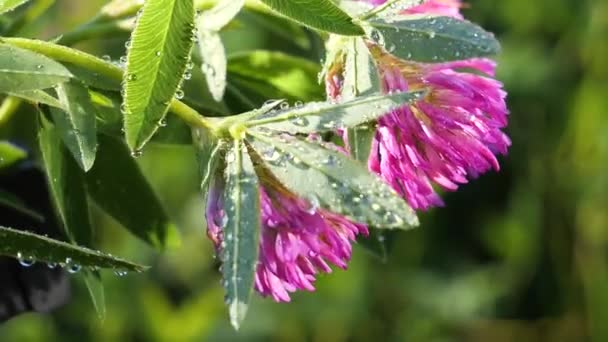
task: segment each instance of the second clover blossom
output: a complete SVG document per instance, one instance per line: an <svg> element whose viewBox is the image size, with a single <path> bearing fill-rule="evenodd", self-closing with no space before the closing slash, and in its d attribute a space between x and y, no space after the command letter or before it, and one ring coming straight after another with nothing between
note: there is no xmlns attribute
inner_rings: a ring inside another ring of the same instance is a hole
<svg viewBox="0 0 608 342"><path fill-rule="evenodd" d="M260 254L255 277L255 290L264 296L269 296L278 302L290 302L290 293L300 290L315 291L314 283L318 274L332 272L331 265L346 269L352 254L352 243L359 234L368 235L367 228L363 225L354 223L344 217L319 208L318 204L299 198L287 190L275 184L260 187L260 194L262 226L259 246ZM215 245L217 251L221 256L223 239L222 227L226 220L222 206L222 182L211 187L208 197L207 209L208 235Z"/></svg>
<svg viewBox="0 0 608 342"><path fill-rule="evenodd" d="M443 63L430 64L399 59L376 45L369 43L370 50L377 64L385 92L427 90L425 98L413 104L409 104L390 112L379 120L368 162L369 169L376 173L402 195L414 209L424 210L444 204L436 191L435 186L452 191L458 189L459 185L491 169L498 170L499 166L495 154L506 154L511 141L501 130L507 126L508 111L505 101L506 94L500 82L494 79L496 63L488 58L479 58ZM449 0L432 0L408 9L403 14L424 14L450 16L460 18L461 1ZM335 98L341 93L341 76L333 72L327 74L326 83L328 96ZM386 1L367 1L377 5Z"/></svg>

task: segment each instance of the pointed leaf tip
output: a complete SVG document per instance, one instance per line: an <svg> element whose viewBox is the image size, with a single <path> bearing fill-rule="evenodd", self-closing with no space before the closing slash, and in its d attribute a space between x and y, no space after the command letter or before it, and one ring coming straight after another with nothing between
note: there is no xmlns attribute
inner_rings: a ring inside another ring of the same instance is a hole
<svg viewBox="0 0 608 342"><path fill-rule="evenodd" d="M240 328L241 324L246 316L248 308L248 304L237 300L229 304L229 312L231 324L237 332Z"/></svg>
<svg viewBox="0 0 608 342"><path fill-rule="evenodd" d="M125 93L124 102L125 106L124 121L126 139L130 149L137 154L161 126L160 122L165 117L174 96L179 97L179 86L187 69L190 54L193 43L194 11L193 1L173 0L147 0L144 5L142 13L132 34L127 56L127 63L123 85Z"/></svg>

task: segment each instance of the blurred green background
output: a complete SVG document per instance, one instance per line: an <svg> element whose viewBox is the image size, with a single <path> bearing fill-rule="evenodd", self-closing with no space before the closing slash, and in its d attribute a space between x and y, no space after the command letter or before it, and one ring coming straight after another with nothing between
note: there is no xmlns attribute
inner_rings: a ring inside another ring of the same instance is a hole
<svg viewBox="0 0 608 342"><path fill-rule="evenodd" d="M318 278L316 293L297 293L290 304L277 304L267 299L255 298L243 328L236 334L229 325L219 282L220 276L211 245L204 236L203 201L197 191L197 169L192 148L160 145L148 148L138 161L182 232L182 247L160 255L119 228L115 222L101 214L95 216L101 249L154 266L148 273L119 277L104 273L108 315L104 322L99 321L79 277L74 277L75 296L69 305L51 315L27 314L0 326L0 341L385 341L608 341L608 38L608 1L595 0L470 0L464 14L497 34L503 45L498 78L505 83L511 114L509 133L513 141L509 156L502 160L503 171L482 176L456 193L445 194L446 206L421 215L422 225L418 230L396 234L391 256L385 265L357 246L349 270ZM105 1L98 0L78 1L61 0L53 6L38 25L25 35L48 38L70 29L92 17ZM316 53L275 38L243 19L223 35L231 52L259 47L289 52L320 62ZM119 58L124 37L77 45L84 50ZM20 118L16 118L13 129L19 131Z"/></svg>

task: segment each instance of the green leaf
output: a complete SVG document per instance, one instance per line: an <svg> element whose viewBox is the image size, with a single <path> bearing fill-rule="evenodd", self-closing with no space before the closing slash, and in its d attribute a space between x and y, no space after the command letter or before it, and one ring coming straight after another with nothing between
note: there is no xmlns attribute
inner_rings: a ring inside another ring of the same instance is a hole
<svg viewBox="0 0 608 342"><path fill-rule="evenodd" d="M0 169L7 167L27 157L27 152L21 148L20 148L9 142L5 141L0 141Z"/></svg>
<svg viewBox="0 0 608 342"><path fill-rule="evenodd" d="M125 96L125 130L127 143L132 151L140 150L158 129L159 123L164 117L174 96L178 90L188 63L190 53L193 42L194 12L193 2L189 0L147 0L144 5L142 13L131 38L131 46L128 53L124 84Z"/></svg>
<svg viewBox="0 0 608 342"><path fill-rule="evenodd" d="M16 196L8 192L6 192L0 189L0 205L11 209L24 215L37 222L44 223L45 219L41 214L29 208Z"/></svg>
<svg viewBox="0 0 608 342"><path fill-rule="evenodd" d="M224 95L226 87L227 61L224 46L218 32L201 29L199 28L197 35L198 39L199 49L203 62L201 66L202 70L205 75L208 87L215 101L220 102Z"/></svg>
<svg viewBox="0 0 608 342"><path fill-rule="evenodd" d="M289 1L281 0L260 0L265 4L276 11L295 21L307 26L323 31L345 35L361 35L364 33L361 27L354 23L351 17L330 0L293 0Z"/></svg>
<svg viewBox="0 0 608 342"><path fill-rule="evenodd" d="M104 287L102 281L101 276L98 271L96 271L85 269L84 272L84 280L93 304L100 320L104 320L106 316L105 295ZM125 272L121 270L117 273Z"/></svg>
<svg viewBox="0 0 608 342"><path fill-rule="evenodd" d="M406 229L418 225L418 220L415 213L401 197L378 177L370 173L358 162L340 153L297 138L284 135L276 136L250 131L248 139L264 161L266 166L287 188L313 203L319 203L321 207L363 223L386 229Z"/></svg>
<svg viewBox="0 0 608 342"><path fill-rule="evenodd" d="M33 52L4 44L0 44L0 93L15 92L27 90L43 89L52 87L60 83L65 82L71 78L72 74L62 65L49 58Z"/></svg>
<svg viewBox="0 0 608 342"><path fill-rule="evenodd" d="M358 37L356 38L351 38L346 45L346 57L344 63L344 81L341 94L341 101L347 101L360 96L367 96L382 92L380 77L374 60L364 40Z"/></svg>
<svg viewBox="0 0 608 342"><path fill-rule="evenodd" d="M146 267L97 251L89 249L28 232L22 231L0 226L0 255L15 257L20 257L31 258L38 262L44 262L64 265L69 264L83 267L104 268L140 272L144 271Z"/></svg>
<svg viewBox="0 0 608 342"><path fill-rule="evenodd" d="M46 119L45 115L40 115L39 141L52 199L69 240L80 245L91 246L92 242L93 228L90 220L88 200L86 196L84 174L75 161L64 146L58 129ZM105 303L99 303L98 289L99 285L89 272L85 272L84 277L87 286L95 287L89 289L93 303L100 316L105 314ZM87 260L70 256L60 255L64 257L57 260L45 260L55 262L65 262L67 256L82 266L113 267L132 271L134 268L123 267L119 265L115 267L110 264L86 264L85 262L93 263L94 259ZM37 260L43 257L36 257Z"/></svg>
<svg viewBox="0 0 608 342"><path fill-rule="evenodd" d="M0 0L0 14L2 14L6 12L14 10L17 7L25 3L30 0Z"/></svg>
<svg viewBox="0 0 608 342"><path fill-rule="evenodd" d="M191 75L191 79L184 83L182 89L184 90L185 96L182 101L203 112L212 116L223 116L229 114L231 112L223 101L221 102L216 102L213 97L209 89L206 78L207 76L202 71L200 65L190 70Z"/></svg>
<svg viewBox="0 0 608 342"><path fill-rule="evenodd" d="M123 118L120 108L121 104L121 100L118 94L110 92L102 92L90 91L94 103L97 110L97 126L99 131L117 138L122 138L123 134L122 130ZM163 119L160 123L162 127L153 137L150 142L158 144L181 145L192 145L192 137L190 127L178 117L174 115L170 115Z"/></svg>
<svg viewBox="0 0 608 342"><path fill-rule="evenodd" d="M234 141L234 145L227 155L226 184L224 195L224 205L227 222L223 228L224 246L222 253L224 286L226 291L226 301L229 307L230 320L233 326L238 329L246 314L254 283L259 247L259 238L261 226L258 180L251 160L247 154L242 141Z"/></svg>
<svg viewBox="0 0 608 342"><path fill-rule="evenodd" d="M392 248L395 235L397 232L393 231L379 230L369 226L369 236L366 237L361 235L357 237L357 244L363 248L372 255L380 259L385 264L388 260L389 254Z"/></svg>
<svg viewBox="0 0 608 342"><path fill-rule="evenodd" d="M93 229L90 220L83 173L63 144L59 129L48 121L44 115L40 115L40 122L39 139L40 147L53 201L63 224L69 239L83 245L89 245L92 240L92 233Z"/></svg>
<svg viewBox="0 0 608 342"><path fill-rule="evenodd" d="M351 155L355 160L360 161L363 165L367 166L368 159L371 152L372 143L375 136L376 128L375 124L371 123L367 125L363 125L348 129L347 134L349 151Z"/></svg>
<svg viewBox="0 0 608 342"><path fill-rule="evenodd" d="M302 106L275 112L271 116L248 122L247 126L253 127L257 126L272 130L293 133L309 133L333 131L337 129L349 128L378 119L391 110L420 99L425 94L421 92L399 93L384 95L375 95L364 97L359 97L351 101L342 103L318 102L312 102Z"/></svg>
<svg viewBox="0 0 608 342"><path fill-rule="evenodd" d="M60 102L65 110L54 108L50 109L55 124L65 144L83 170L88 171L94 164L97 147L96 109L92 103L87 89L79 83L74 81L61 84L56 89Z"/></svg>
<svg viewBox="0 0 608 342"><path fill-rule="evenodd" d="M292 44L306 51L309 51L311 47L311 42L306 32L306 29L297 23L287 19L275 15L266 11L248 11L243 13L243 18L252 22L253 25L267 32L271 35L270 39L282 39L284 44Z"/></svg>
<svg viewBox="0 0 608 342"><path fill-rule="evenodd" d="M273 98L286 98L291 100L308 101L323 98L323 89L318 85L317 76L321 69L320 65L309 60L279 52L259 50L231 55L228 60L229 82L237 82L241 85L254 91L260 92L264 99ZM259 88L272 86L270 95L267 91L258 90Z"/></svg>
<svg viewBox="0 0 608 342"><path fill-rule="evenodd" d="M225 26L239 13L245 2L244 0L221 0L211 9L202 13L196 22L198 43L199 51L202 58L202 70L206 77L208 87L215 101L220 102L224 96L226 85L227 63L225 49L219 34L219 31Z"/></svg>
<svg viewBox="0 0 608 342"><path fill-rule="evenodd" d="M381 19L373 19L368 22L370 26L367 29L368 36L387 51L402 59L424 62L442 62L494 55L500 51L500 44L493 35L480 27L468 21L445 17L433 17L429 18L394 21L389 22Z"/></svg>
<svg viewBox="0 0 608 342"><path fill-rule="evenodd" d="M227 25L239 12L245 4L245 0L220 0L214 7L209 10L202 12L197 23L197 29L202 30L219 31Z"/></svg>
<svg viewBox="0 0 608 342"><path fill-rule="evenodd" d="M167 214L162 205L142 173L134 159L130 156L128 148L119 140L103 135L99 135L100 143L95 166L85 175L88 192L91 197L100 207L134 235L151 245L161 250L175 248L180 244L179 233Z"/></svg>
<svg viewBox="0 0 608 342"><path fill-rule="evenodd" d="M201 190L203 194L206 194L210 183L219 163L222 158L222 151L225 147L225 141L214 139L208 131L200 128L193 128L192 134L193 136L193 141L196 151L197 159L199 166L199 173L201 181Z"/></svg>
<svg viewBox="0 0 608 342"><path fill-rule="evenodd" d="M82 83L90 87L104 90L117 91L121 90L121 83L114 78L110 78L106 76L69 63L64 63L64 66L70 71L74 78L78 79Z"/></svg>
<svg viewBox="0 0 608 342"><path fill-rule="evenodd" d="M63 105L59 101L59 100L54 97L43 90L26 90L22 91L12 92L7 93L12 96L20 98L35 104L43 104L57 108L63 108Z"/></svg>

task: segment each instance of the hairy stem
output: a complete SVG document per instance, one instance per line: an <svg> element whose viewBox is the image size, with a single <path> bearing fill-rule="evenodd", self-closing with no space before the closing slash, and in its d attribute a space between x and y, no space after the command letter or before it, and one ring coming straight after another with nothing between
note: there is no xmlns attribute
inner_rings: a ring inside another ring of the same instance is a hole
<svg viewBox="0 0 608 342"><path fill-rule="evenodd" d="M100 75L117 80L122 81L124 71L119 67L95 56L67 47L39 40L20 38L2 38L3 42L17 47L33 51L58 61L71 63L89 70ZM169 110L190 125L207 129L215 135L217 126L215 122L209 118L205 118L192 108L176 99L175 99L171 102Z"/></svg>

